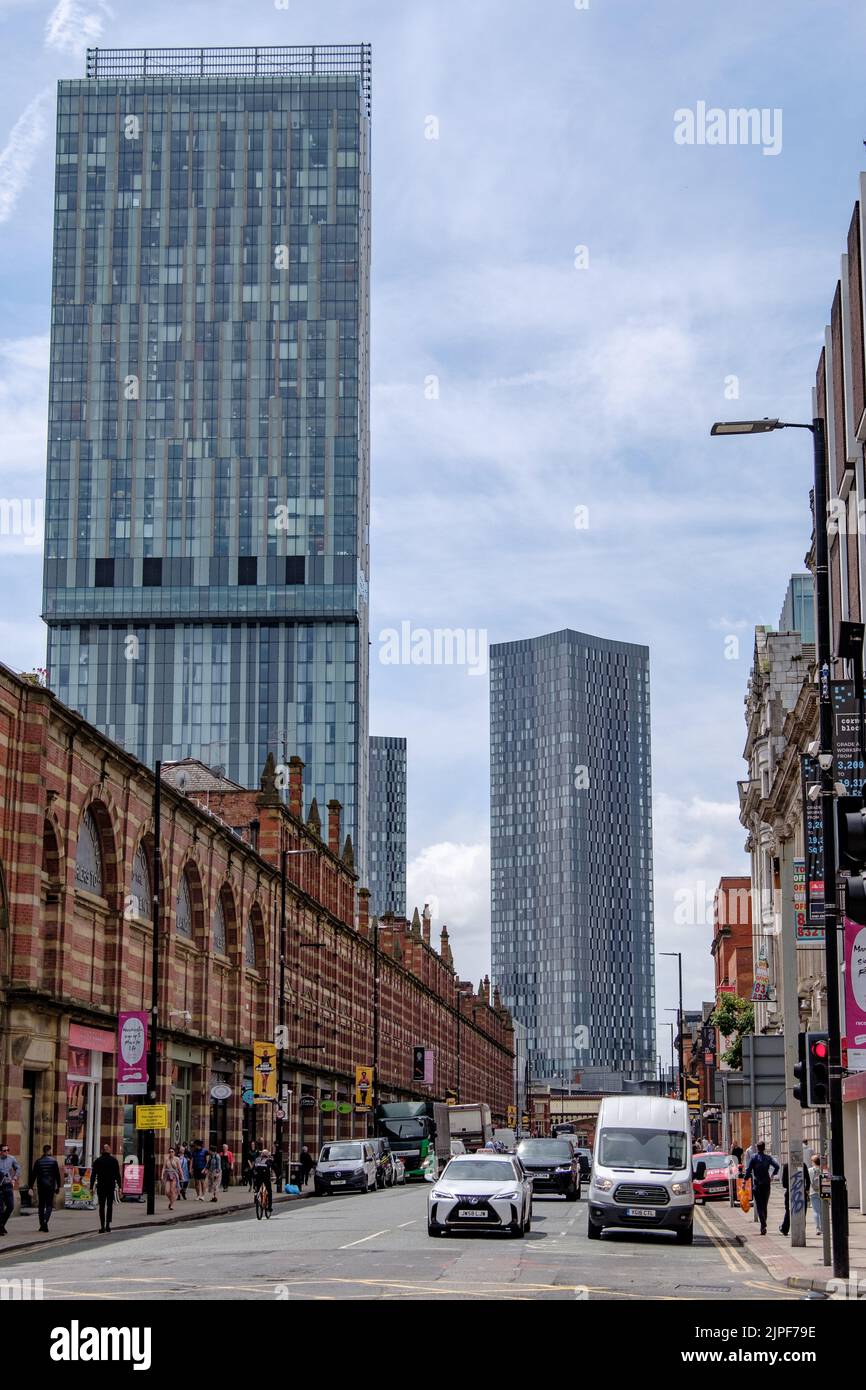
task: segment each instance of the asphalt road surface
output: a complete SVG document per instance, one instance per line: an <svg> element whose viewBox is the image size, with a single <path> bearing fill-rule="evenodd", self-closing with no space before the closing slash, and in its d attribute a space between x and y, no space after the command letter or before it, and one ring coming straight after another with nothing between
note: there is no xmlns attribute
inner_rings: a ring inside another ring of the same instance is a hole
<svg viewBox="0 0 866 1390"><path fill-rule="evenodd" d="M679 1246L665 1233L612 1233L591 1244L586 1237L586 1201L568 1205L562 1198L534 1198L532 1232L523 1239L471 1232L432 1239L426 1234L426 1185L412 1185L375 1193L326 1197L279 1205L270 1221L256 1221L253 1209L213 1220L85 1238L0 1259L0 1276L42 1278L45 1300L291 1299L656 1300L762 1300L803 1298L801 1294L773 1280L755 1257L728 1237L712 1218L712 1208L697 1209L694 1246Z"/></svg>

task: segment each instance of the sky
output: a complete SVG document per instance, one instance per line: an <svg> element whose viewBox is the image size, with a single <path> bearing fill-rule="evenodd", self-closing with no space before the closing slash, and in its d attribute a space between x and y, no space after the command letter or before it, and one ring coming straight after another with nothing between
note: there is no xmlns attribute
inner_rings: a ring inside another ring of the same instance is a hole
<svg viewBox="0 0 866 1390"><path fill-rule="evenodd" d="M409 739L409 910L428 899L449 929L459 974L477 981L489 968L488 683L484 663L421 666L387 661L389 630L458 629L488 644L568 628L650 646L652 701L656 950L683 951L687 1009L712 996L711 896L720 874L748 872L735 783L745 775L743 705L757 623L777 624L789 575L801 571L810 533L808 436L795 431L750 439L709 439L714 418L811 418L811 389L866 150L861 76L866 13L856 0L733 0L716 7L633 0L278 0L103 3L98 0L0 0L0 427L3 499L22 499L20 534L0 533L0 660L18 671L45 665L39 520L44 493L55 81L84 73L84 47L371 42L373 49L371 732ZM700 113L754 107L765 114L757 142L719 141L720 120ZM667 1056L667 1007L676 1004L676 961L660 958L656 977L660 1049ZM684 901L697 905L680 926Z"/></svg>

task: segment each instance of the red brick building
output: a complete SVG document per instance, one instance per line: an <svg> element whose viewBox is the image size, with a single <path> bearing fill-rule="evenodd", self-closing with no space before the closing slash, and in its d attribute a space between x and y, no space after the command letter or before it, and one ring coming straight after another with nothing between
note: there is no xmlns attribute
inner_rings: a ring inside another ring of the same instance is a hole
<svg viewBox="0 0 866 1390"><path fill-rule="evenodd" d="M287 851L284 1086L289 1091L286 1148L367 1131L368 1115L320 1108L322 1100L351 1105L355 1066L373 1063L374 925L367 918L368 893L357 885L351 841L341 844L340 805L330 802L324 832L315 801L303 819L300 759L287 767L289 805L280 797L280 772L268 760L259 790L242 789L194 761L167 765L162 782L160 852L159 1100L169 1104L170 1139L226 1141L237 1150L252 1136L273 1143L274 1107L243 1103L252 1082L252 1042L273 1039L279 1015L280 858ZM43 1142L86 1162L105 1137L124 1155L138 1150L132 1102L115 1094L117 1012L150 1008L154 774L36 683L0 668L0 1132L26 1163ZM386 919L378 931L380 1028L379 1061L380 1098L443 1097L450 1088L464 1101L486 1100L501 1120L513 1095L513 1036L510 1017L484 980L477 993L454 972L447 928L436 951L430 939L430 919ZM412 1082L412 1049L419 1044L435 1050L435 1083L426 1089ZM230 1087L228 1100L212 1100L214 1086Z"/></svg>
<svg viewBox="0 0 866 1390"><path fill-rule="evenodd" d="M720 880L714 896L713 935L711 950L714 958L716 1004L723 993L731 993L748 1000L751 996L753 983L752 914L751 907L751 880L749 876L723 876Z"/></svg>

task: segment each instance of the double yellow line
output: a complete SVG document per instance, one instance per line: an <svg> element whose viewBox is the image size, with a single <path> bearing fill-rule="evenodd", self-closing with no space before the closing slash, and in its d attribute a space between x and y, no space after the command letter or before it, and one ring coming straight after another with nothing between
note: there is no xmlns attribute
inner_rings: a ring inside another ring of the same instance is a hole
<svg viewBox="0 0 866 1390"><path fill-rule="evenodd" d="M716 1248L722 1259L732 1274L739 1276L751 1272L751 1266L736 1247L728 1245L725 1239L721 1238L720 1229L710 1219L704 1208L696 1209L695 1217L700 1218L699 1223L702 1229Z"/></svg>

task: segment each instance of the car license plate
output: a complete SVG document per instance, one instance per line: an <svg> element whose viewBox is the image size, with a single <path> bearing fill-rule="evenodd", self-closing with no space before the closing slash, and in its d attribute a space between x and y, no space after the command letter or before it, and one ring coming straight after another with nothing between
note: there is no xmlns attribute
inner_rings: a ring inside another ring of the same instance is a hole
<svg viewBox="0 0 866 1390"><path fill-rule="evenodd" d="M474 1209L459 1209L458 1214L459 1219L487 1219L487 1211Z"/></svg>
<svg viewBox="0 0 866 1390"><path fill-rule="evenodd" d="M630 1217L647 1217L652 1218L656 1216L656 1209L651 1207L650 1208L640 1207L628 1207L625 1213Z"/></svg>
<svg viewBox="0 0 866 1390"><path fill-rule="evenodd" d="M346 1180L342 1179L331 1179L331 1185L333 1186L342 1185L346 1185Z"/></svg>

